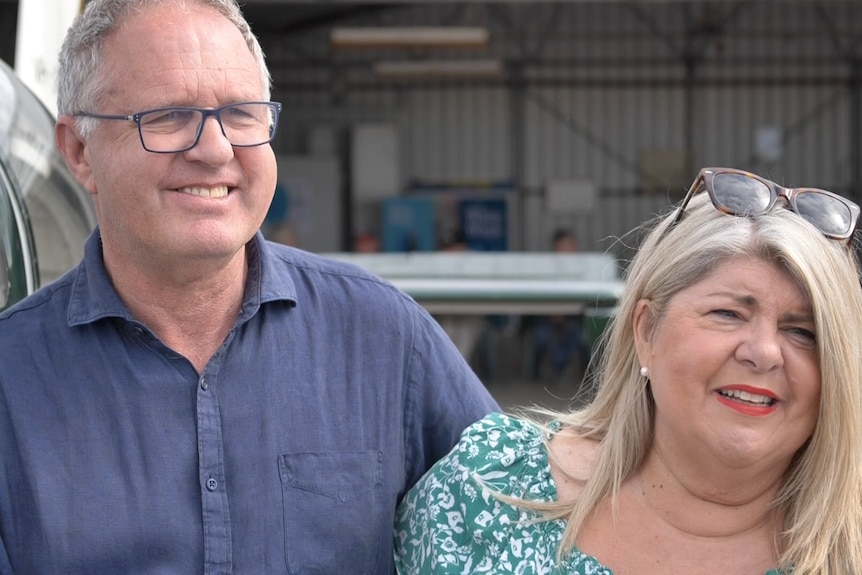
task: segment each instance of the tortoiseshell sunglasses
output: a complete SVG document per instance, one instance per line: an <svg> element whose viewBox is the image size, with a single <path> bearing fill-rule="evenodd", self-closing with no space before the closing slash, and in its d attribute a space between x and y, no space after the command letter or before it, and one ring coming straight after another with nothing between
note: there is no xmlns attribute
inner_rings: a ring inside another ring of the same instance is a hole
<svg viewBox="0 0 862 575"><path fill-rule="evenodd" d="M851 241L859 219L860 208L857 204L829 191L813 188L787 188L752 173L737 169L712 167L701 169L680 206L671 226L675 226L683 217L684 211L692 196L702 190L706 190L715 208L726 214L745 217L755 216L766 213L774 207L779 197L785 198L789 208L814 226L827 237L833 239Z"/></svg>

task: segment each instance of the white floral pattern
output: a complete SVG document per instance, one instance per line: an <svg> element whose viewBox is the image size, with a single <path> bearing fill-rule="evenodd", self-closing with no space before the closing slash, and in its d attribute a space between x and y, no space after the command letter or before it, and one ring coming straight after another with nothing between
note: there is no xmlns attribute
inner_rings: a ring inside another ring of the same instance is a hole
<svg viewBox="0 0 862 575"><path fill-rule="evenodd" d="M576 549L558 565L555 555L565 526L564 520L539 521L536 513L505 503L480 486L484 483L494 490L512 497L549 502L556 498L556 486L552 478L541 430L533 424L501 414L492 414L468 428L450 453L434 465L408 493L398 508L395 529L395 562L400 575L467 575L478 574L555 575L614 575L610 569ZM552 422L549 427L553 431L559 430L559 422ZM766 575L778 575L778 571L771 571Z"/></svg>

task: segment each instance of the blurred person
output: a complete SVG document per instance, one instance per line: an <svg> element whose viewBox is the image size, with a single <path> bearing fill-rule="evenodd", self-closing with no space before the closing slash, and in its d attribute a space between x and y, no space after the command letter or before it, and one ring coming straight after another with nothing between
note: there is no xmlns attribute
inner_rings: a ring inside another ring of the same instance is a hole
<svg viewBox="0 0 862 575"><path fill-rule="evenodd" d="M568 315L528 316L523 323L527 348L527 376L534 380L540 378L545 361L550 366L552 378L559 384L564 380L580 380L590 356L590 347L587 343L584 332L584 314L566 314ZM570 254L578 251L577 237L571 230L557 229L552 236L551 246L554 253Z"/></svg>
<svg viewBox="0 0 862 575"><path fill-rule="evenodd" d="M357 268L264 240L260 229L276 186L276 163L271 145L282 106L270 100L270 80L261 49L234 0L91 0L69 30L60 55L56 143L76 179L92 194L99 218L78 267L0 315L0 573L209 573L393 573L391 530L397 502L414 482L454 445L463 428L498 407L435 322L421 307L389 284Z"/></svg>
<svg viewBox="0 0 862 575"><path fill-rule="evenodd" d="M369 232L365 232L356 235L353 242L353 252L358 253L375 253L380 252L380 241L377 235Z"/></svg>
<svg viewBox="0 0 862 575"><path fill-rule="evenodd" d="M859 206L826 190L785 188L748 172L723 168L702 169L681 204L656 222L627 270L627 287L607 337L596 376L597 393L592 402L571 412L514 417L494 414L467 429L458 445L411 490L399 506L395 536L399 574L462 573L695 575L732 574L857 575L862 572L862 373L862 301L858 264L851 245L859 216Z"/></svg>
<svg viewBox="0 0 862 575"><path fill-rule="evenodd" d="M577 237L572 231L560 228L556 230L552 236L552 247L554 252L561 253L575 253L579 251L579 247Z"/></svg>

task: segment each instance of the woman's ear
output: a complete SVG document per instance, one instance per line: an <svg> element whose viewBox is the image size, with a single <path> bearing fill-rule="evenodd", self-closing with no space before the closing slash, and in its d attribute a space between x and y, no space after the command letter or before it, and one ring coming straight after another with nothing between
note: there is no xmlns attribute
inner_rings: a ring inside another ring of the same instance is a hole
<svg viewBox="0 0 862 575"><path fill-rule="evenodd" d="M75 117L68 115L59 115L55 127L55 145L65 161L74 178L79 183L92 194L96 194L95 184L92 178L92 171L88 160L87 143L78 133L75 124Z"/></svg>
<svg viewBox="0 0 862 575"><path fill-rule="evenodd" d="M652 355L652 340L653 330L655 326L655 320L652 300L646 299L640 299L636 304L633 317L633 334L637 354L640 365L644 367L650 367Z"/></svg>

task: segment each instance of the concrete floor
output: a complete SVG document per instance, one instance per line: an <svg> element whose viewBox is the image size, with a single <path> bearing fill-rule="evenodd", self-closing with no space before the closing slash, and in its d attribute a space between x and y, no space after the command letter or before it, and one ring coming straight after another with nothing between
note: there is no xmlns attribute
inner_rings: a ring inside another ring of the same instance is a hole
<svg viewBox="0 0 862 575"><path fill-rule="evenodd" d="M513 409L534 406L560 411L567 410L583 401L583 393L576 399L585 367L576 360L567 369L563 375L554 376L547 359L534 368L538 371L536 377L529 377L526 365L527 346L524 333L517 329L489 329L486 325L480 329L472 325L467 336L453 327L462 324L464 317L458 315L457 322L444 320L441 324L468 360L471 366L503 409L508 412Z"/></svg>
<svg viewBox="0 0 862 575"><path fill-rule="evenodd" d="M487 342L469 357L471 366L504 410L535 405L550 409L562 411L577 405L583 401L583 391L579 392L585 366L579 364L575 360L562 375L554 376L547 360L538 366L538 375L532 378L528 377L524 359L524 343L520 336L508 337L498 335L491 342Z"/></svg>

